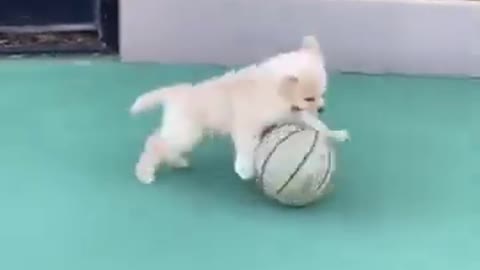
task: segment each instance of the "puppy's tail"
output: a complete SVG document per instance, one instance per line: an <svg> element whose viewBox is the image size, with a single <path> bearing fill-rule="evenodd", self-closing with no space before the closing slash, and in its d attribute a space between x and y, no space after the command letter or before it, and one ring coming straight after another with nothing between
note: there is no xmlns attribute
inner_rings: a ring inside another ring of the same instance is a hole
<svg viewBox="0 0 480 270"><path fill-rule="evenodd" d="M130 109L130 114L136 114L150 110L163 103L176 97L178 97L185 88L191 88L191 84L182 84L176 85L171 87L156 89L146 93L138 97Z"/></svg>

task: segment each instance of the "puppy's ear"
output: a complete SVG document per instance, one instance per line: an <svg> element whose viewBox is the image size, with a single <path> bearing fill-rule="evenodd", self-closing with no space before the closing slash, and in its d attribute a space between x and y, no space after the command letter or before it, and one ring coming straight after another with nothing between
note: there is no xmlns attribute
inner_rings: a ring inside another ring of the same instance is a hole
<svg viewBox="0 0 480 270"><path fill-rule="evenodd" d="M320 46L317 40L313 35L311 35L303 37L302 44L302 49L314 52L315 53L320 54Z"/></svg>
<svg viewBox="0 0 480 270"><path fill-rule="evenodd" d="M291 75L287 75L281 80L279 91L280 91L280 95L290 101L294 99L295 94L294 92L299 82L299 81L298 77Z"/></svg>

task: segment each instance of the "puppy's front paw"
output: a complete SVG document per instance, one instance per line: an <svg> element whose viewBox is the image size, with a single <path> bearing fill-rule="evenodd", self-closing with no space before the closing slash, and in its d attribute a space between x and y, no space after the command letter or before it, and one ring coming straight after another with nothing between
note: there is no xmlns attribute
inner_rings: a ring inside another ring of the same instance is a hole
<svg viewBox="0 0 480 270"><path fill-rule="evenodd" d="M244 161L237 159L235 162L235 171L238 176L243 180L248 180L252 179L255 175L255 171L253 163L254 162Z"/></svg>
<svg viewBox="0 0 480 270"><path fill-rule="evenodd" d="M138 180L142 183L146 184L150 184L154 182L155 178L155 172L154 168L150 168L138 165L136 167L136 176Z"/></svg>
<svg viewBox="0 0 480 270"><path fill-rule="evenodd" d="M346 130L340 130L336 131L332 131L331 135L336 141L341 142L349 141L350 139L350 135L348 131Z"/></svg>

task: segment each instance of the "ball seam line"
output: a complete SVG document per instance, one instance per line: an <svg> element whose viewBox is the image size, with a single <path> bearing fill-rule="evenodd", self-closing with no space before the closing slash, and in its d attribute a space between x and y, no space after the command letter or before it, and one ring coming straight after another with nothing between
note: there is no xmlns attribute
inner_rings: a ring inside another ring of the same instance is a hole
<svg viewBox="0 0 480 270"><path fill-rule="evenodd" d="M260 172L259 181L258 181L261 188L263 189L263 179L267 163L271 158L276 150L281 144L287 140L292 136L295 134L301 132L299 131L303 131L303 129L297 129L299 130L295 130L289 133L283 138L276 143L272 149L267 155L267 156L263 162L261 168Z"/></svg>
<svg viewBox="0 0 480 270"><path fill-rule="evenodd" d="M327 163L327 169L323 177L322 176L322 181L318 186L316 190L319 190L324 188L330 181L329 181L332 170L331 172L332 165L331 167L332 161L332 153L333 152L329 151L328 152L327 158L328 156Z"/></svg>
<svg viewBox="0 0 480 270"><path fill-rule="evenodd" d="M298 172L305 163L310 155L313 153L314 148L315 148L318 141L319 134L318 131L315 131L314 135L314 139L309 149L294 171L289 177L285 183L278 189L276 193L279 194L280 194L293 179Z"/></svg>
<svg viewBox="0 0 480 270"><path fill-rule="evenodd" d="M274 130L283 128L283 127L291 125L290 123L284 123L282 124L274 124L268 127L261 132L260 136L260 140L264 139L274 131Z"/></svg>

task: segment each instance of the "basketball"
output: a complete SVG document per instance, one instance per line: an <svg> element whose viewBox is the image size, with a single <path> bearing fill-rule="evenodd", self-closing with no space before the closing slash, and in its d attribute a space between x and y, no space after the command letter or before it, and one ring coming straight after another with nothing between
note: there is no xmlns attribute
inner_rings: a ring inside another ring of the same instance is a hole
<svg viewBox="0 0 480 270"><path fill-rule="evenodd" d="M329 191L333 187L331 183L331 177L335 168L335 155L332 144L321 134L315 130L292 124L282 124L284 125L274 126L266 130L263 134L255 152L255 167L257 175L256 183L264 194L273 199L285 205L292 206L305 206L314 203Z"/></svg>

